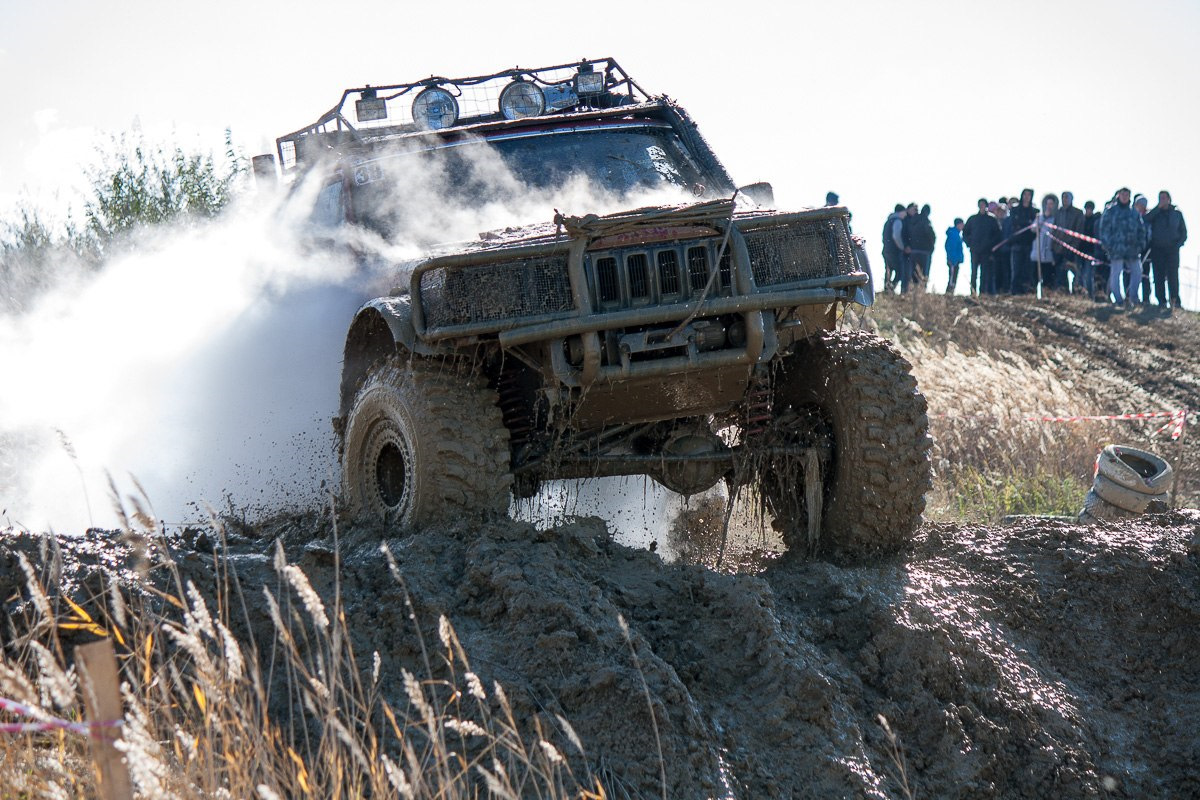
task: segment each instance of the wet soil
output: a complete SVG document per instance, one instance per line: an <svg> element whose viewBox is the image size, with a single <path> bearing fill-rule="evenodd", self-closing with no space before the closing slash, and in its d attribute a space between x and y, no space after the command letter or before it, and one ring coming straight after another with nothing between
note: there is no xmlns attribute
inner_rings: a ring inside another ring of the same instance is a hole
<svg viewBox="0 0 1200 800"><path fill-rule="evenodd" d="M883 715L899 738L908 781L918 797L1179 797L1200 790L1200 692L1200 512L1177 512L1114 525L1083 526L1030 519L1009 527L928 525L909 551L887 562L849 567L779 558L758 574L722 575L701 567L664 564L656 554L618 545L598 519L544 531L509 520L401 536L381 530L343 530L340 571L334 567L332 525L315 514L281 518L247 533L225 552L245 587L277 584L269 554L277 535L328 601L339 578L355 652L382 654L384 693L402 705L401 668L422 672L420 647L404 606L405 587L428 642L435 642L438 615L448 616L481 678L503 684L519 719L557 730L556 713L571 721L586 746L588 763L616 797L661 797L660 764L670 797L903 797L898 766L877 716ZM68 582L123 561L110 535L93 533L90 540L63 541L59 560ZM37 537L10 535L0 550L0 583L21 586L13 549L40 556ZM172 554L186 576L201 585L212 580L212 554L182 549ZM251 628L261 643L273 636L264 610L250 607ZM395 553L405 586L392 577L378 550L381 540Z"/></svg>

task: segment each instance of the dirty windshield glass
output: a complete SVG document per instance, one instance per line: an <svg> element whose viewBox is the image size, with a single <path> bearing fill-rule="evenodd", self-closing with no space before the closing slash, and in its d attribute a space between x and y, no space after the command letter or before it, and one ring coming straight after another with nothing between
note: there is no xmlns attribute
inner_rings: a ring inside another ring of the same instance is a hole
<svg viewBox="0 0 1200 800"><path fill-rule="evenodd" d="M580 176L587 179L594 188L619 195L640 189L674 186L686 191L706 182L672 129L642 126L635 128L542 133L504 139L476 142L383 158L356 167L353 180L358 221L388 236L396 231L398 206L422 202L416 195L429 195L428 201L449 200L459 203L478 203L500 200L518 188L552 189Z"/></svg>

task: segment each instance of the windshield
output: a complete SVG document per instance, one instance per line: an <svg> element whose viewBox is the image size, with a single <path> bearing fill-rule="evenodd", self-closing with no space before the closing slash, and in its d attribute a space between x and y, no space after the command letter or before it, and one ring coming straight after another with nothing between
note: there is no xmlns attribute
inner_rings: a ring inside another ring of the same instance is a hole
<svg viewBox="0 0 1200 800"><path fill-rule="evenodd" d="M671 127L653 122L582 129L510 134L422 151L392 154L357 164L353 170L353 205L357 221L389 237L404 227L402 219L420 207L450 203L477 207L483 204L527 197L532 192L548 192L584 181L589 192L620 197L636 191L673 187L690 194L708 183Z"/></svg>

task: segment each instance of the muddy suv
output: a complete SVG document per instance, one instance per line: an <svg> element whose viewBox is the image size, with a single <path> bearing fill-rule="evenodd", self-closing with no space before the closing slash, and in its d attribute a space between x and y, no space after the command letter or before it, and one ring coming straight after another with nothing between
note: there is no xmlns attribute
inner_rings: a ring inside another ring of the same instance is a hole
<svg viewBox="0 0 1200 800"><path fill-rule="evenodd" d="M328 223L343 221L392 237L412 212L414 191L429 189L428 174L413 180L412 163L435 164L437 190L463 204L488 201L497 169L533 192L573 184L599 198L673 190L674 202L598 216L558 215L539 225L482 234L477 242L448 248L402 271L406 284L365 304L352 322L346 339L338 430L345 502L356 513L414 526L450 517L506 512L513 498L532 497L547 479L645 474L675 492L692 496L725 481L731 496L743 493L794 549L853 558L896 549L918 525L930 479L926 407L907 363L888 342L862 330L838 329L846 304L874 301L867 259L842 206L786 213L770 211L769 185L758 184L739 191L686 112L667 97L647 95L611 58L551 67L347 90L338 105L312 125L277 140L284 172L319 166L324 177L314 212Z"/></svg>

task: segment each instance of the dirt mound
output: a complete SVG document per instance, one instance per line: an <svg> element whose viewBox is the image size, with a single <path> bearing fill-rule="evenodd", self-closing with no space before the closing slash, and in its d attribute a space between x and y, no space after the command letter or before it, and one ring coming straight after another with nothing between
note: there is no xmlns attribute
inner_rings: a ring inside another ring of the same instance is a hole
<svg viewBox="0 0 1200 800"><path fill-rule="evenodd" d="M1035 522L1004 528L939 526L927 528L909 553L888 563L850 568L780 559L758 575L723 575L698 567L665 564L654 554L617 545L600 521L587 520L545 532L511 521L388 539L404 580L397 583L380 554L378 532L350 531L342 544L340 574L332 557L332 528L314 516L278 520L227 551L253 604L261 584L274 585L270 538L282 534L290 554L328 599L338 578L356 653L382 655L384 692L402 702L401 668L423 672L420 648L405 607L406 589L428 642L435 642L438 616L449 617L481 678L502 683L519 718L565 736L555 714L570 720L586 746L588 762L616 798L661 796L660 769L670 797L902 796L893 754L876 716L883 714L900 737L911 785L925 797L1030 797L1163 796L1200 783L1200 748L1193 723L1200 711L1200 570L1197 559L1200 513L1180 512L1117 527ZM113 568L112 550L67 542L59 559L67 576L93 571L101 552ZM0 556L0 580L20 584L12 549L22 547L40 559L35 539L9 540ZM212 556L179 552L175 560L198 585L211 580ZM250 607L249 620L260 643L274 637L264 608Z"/></svg>

